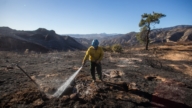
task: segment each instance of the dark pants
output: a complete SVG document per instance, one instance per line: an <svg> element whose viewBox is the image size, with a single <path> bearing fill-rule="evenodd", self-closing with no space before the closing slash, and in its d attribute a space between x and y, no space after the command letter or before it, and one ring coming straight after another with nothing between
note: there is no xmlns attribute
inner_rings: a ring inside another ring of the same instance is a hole
<svg viewBox="0 0 192 108"><path fill-rule="evenodd" d="M96 80L95 75L95 68L96 68L99 79L102 80L102 71L101 73L102 70L101 63L98 63L98 64L94 62L90 62L90 69L93 81L94 80Z"/></svg>

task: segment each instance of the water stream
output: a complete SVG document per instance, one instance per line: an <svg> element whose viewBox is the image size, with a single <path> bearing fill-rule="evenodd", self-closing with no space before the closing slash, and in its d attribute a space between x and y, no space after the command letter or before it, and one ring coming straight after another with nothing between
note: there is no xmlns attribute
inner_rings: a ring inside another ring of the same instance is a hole
<svg viewBox="0 0 192 108"><path fill-rule="evenodd" d="M70 78L69 76L69 79L61 85L53 95L55 97L60 97L60 96L66 89L76 76L80 71L82 68L81 66Z"/></svg>

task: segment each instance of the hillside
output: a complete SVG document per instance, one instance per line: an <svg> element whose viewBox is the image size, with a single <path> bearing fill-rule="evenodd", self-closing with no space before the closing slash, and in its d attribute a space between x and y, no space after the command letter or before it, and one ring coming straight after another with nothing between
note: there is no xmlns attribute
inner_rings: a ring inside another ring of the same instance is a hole
<svg viewBox="0 0 192 108"><path fill-rule="evenodd" d="M73 37L76 41L87 47L89 47L91 45L92 39L83 38L79 38Z"/></svg>
<svg viewBox="0 0 192 108"><path fill-rule="evenodd" d="M136 32L132 32L125 34L116 36L111 38L108 38L102 41L101 45L107 45L120 44L124 44L129 43L130 45L135 44L137 44L138 43L135 37L136 36Z"/></svg>
<svg viewBox="0 0 192 108"><path fill-rule="evenodd" d="M82 50L86 49L86 47L79 43L71 37L69 36L61 36L57 34L56 34L54 30L50 30L50 31L43 28L40 28L34 31L22 31L14 30L10 28L6 27L0 27L0 50L11 51L23 51L27 49L30 51L46 52L55 50L59 51L76 50Z"/></svg>
<svg viewBox="0 0 192 108"><path fill-rule="evenodd" d="M151 41L156 43L157 42L177 42L181 41L185 42L188 41L192 41L192 25L178 25L180 26L176 26L168 28L157 29L153 30L150 34L151 39L152 39Z"/></svg>
<svg viewBox="0 0 192 108"><path fill-rule="evenodd" d="M91 45L91 41L96 38L100 41L100 45L104 46L107 45L119 44L126 45L131 45L129 46L135 45L139 43L136 38L135 35L136 37L137 32L132 32L125 34L91 34L81 35L75 34L70 36L60 35L56 34L54 30L47 30L43 28L40 28L36 30L32 31L24 31L14 30L8 27L0 27L0 50L9 51L24 51L27 49L30 51L45 52L57 50L57 51L78 50L84 50L89 46ZM153 43L174 42L183 42L192 41L192 26L190 25L181 25L177 26L171 27L157 29L153 29L150 33L150 42ZM89 37L87 38L76 38L78 37ZM72 38L71 36L76 36Z"/></svg>
<svg viewBox="0 0 192 108"><path fill-rule="evenodd" d="M192 41L192 26L190 25L181 25L172 27L165 28L155 29L150 32L150 36L149 36L151 40L151 43L155 43L170 42L180 42L180 41L184 42L188 41ZM136 38L136 32L132 32L122 35L116 36L112 38L108 38L103 41L102 41L101 45L107 45L120 44L124 44L133 45L138 44L138 42Z"/></svg>

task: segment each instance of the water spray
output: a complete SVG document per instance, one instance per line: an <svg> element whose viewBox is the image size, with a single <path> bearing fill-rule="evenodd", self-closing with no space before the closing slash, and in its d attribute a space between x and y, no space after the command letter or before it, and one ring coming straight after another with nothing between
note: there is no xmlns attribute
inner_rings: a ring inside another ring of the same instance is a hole
<svg viewBox="0 0 192 108"><path fill-rule="evenodd" d="M82 66L70 77L69 78L69 79L61 85L53 95L53 97L57 97L57 98L61 96L61 95L66 89L76 76L82 68Z"/></svg>

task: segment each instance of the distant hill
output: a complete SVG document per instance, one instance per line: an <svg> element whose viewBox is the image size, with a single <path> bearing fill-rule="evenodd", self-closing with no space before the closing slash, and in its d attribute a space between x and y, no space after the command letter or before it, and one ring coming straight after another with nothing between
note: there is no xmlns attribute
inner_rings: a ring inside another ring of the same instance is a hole
<svg viewBox="0 0 192 108"><path fill-rule="evenodd" d="M132 45L133 44L137 44L138 43L135 37L136 36L136 32L132 32L125 34L116 36L111 38L106 38L106 39L102 41L101 45L105 45L103 46L107 45L120 44L128 44Z"/></svg>
<svg viewBox="0 0 192 108"><path fill-rule="evenodd" d="M87 47L89 47L91 44L93 39L98 39L100 43L101 46L103 42L104 41L108 39L109 39L120 36L120 33L119 35L107 36L105 38L105 36L98 38L96 38L96 37L92 39L90 38L75 38L74 36L74 39L83 45ZM94 36L93 35L93 37L94 37Z"/></svg>
<svg viewBox="0 0 192 108"><path fill-rule="evenodd" d="M122 45L131 45L129 46L135 45L139 43L136 38L136 36L137 32L132 32L125 34L107 34L103 33L99 34L87 34L83 35L79 34L68 34L71 36L64 35L60 35L56 34L54 30L47 30L43 28L39 28L39 29L33 31L29 31L15 30L8 27L0 27L0 50L13 51L23 51L27 49L34 51L42 52L46 52L55 50L59 51L76 50L86 50L86 48L90 46L93 39L97 39L100 41L100 45L104 46L105 45L121 44ZM153 43L174 42L183 42L192 41L192 25L178 25L178 26L163 28L157 29L153 29L150 33L150 42Z"/></svg>
<svg viewBox="0 0 192 108"><path fill-rule="evenodd" d="M164 42L177 42L184 41L184 42L188 41L192 41L192 25L179 25L177 26L171 27L158 29L154 29L150 34L151 40L151 42L155 43Z"/></svg>
<svg viewBox="0 0 192 108"><path fill-rule="evenodd" d="M98 39L100 43L101 45L102 43L102 42L108 39L113 39L111 38L122 36L122 34L114 34L116 33L112 34L108 34L103 33L99 34L67 34L72 37L77 41L87 47L89 47L90 46L93 39Z"/></svg>
<svg viewBox="0 0 192 108"><path fill-rule="evenodd" d="M91 45L92 39L82 38L77 38L73 37L76 41L87 47L87 48Z"/></svg>
<svg viewBox="0 0 192 108"><path fill-rule="evenodd" d="M151 38L150 42L153 43L170 42L178 42L182 41L184 42L188 41L192 41L192 25L177 25L179 26L169 27L165 28L155 29L150 32L150 40ZM117 36L110 38L106 38L103 42L102 40L101 45L108 45L119 44L134 45L139 43L136 38L136 34L138 34L135 32L131 32L129 33Z"/></svg>
<svg viewBox="0 0 192 108"><path fill-rule="evenodd" d="M97 33L93 34L64 34L75 38L84 38L85 40L85 38L89 40L96 39L101 39L105 37L109 37L117 35L120 35L116 33L108 34L104 33L100 33L96 34Z"/></svg>
<svg viewBox="0 0 192 108"><path fill-rule="evenodd" d="M0 27L0 50L13 51L23 51L27 49L34 51L42 52L46 52L55 50L59 51L76 50L85 50L86 48L86 47L76 41L76 40L69 36L63 36L56 34L54 30L47 30L43 28L40 28L34 31L24 31L14 30L8 27Z"/></svg>

